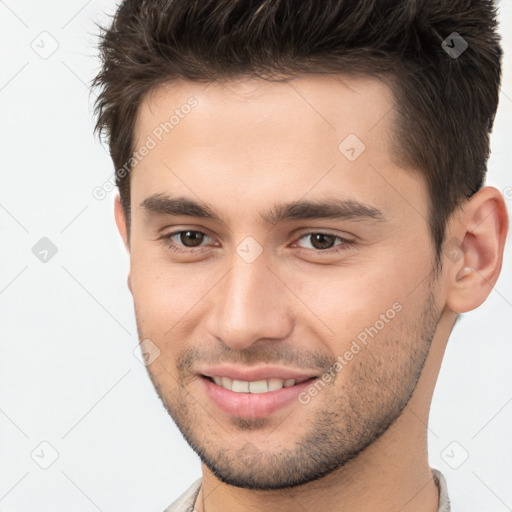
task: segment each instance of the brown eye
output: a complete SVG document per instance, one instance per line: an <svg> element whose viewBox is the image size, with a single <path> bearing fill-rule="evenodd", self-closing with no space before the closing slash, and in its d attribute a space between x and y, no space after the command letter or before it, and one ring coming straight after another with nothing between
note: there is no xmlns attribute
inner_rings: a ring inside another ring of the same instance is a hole
<svg viewBox="0 0 512 512"><path fill-rule="evenodd" d="M182 231L178 233L179 239L182 244L186 247L195 247L199 246L202 242L205 236L205 234L201 232L197 231Z"/></svg>
<svg viewBox="0 0 512 512"><path fill-rule="evenodd" d="M161 239L162 243L168 248L177 253L185 253L198 252L193 249L199 249L203 250L206 249L204 244L205 238L210 238L208 235L200 231L194 230L178 230L162 236Z"/></svg>
<svg viewBox="0 0 512 512"><path fill-rule="evenodd" d="M323 254L327 255L341 252L342 251L347 250L355 245L355 240L347 239L338 235L322 232L310 232L300 237L298 244L300 248L312 251L319 255Z"/></svg>
<svg viewBox="0 0 512 512"><path fill-rule="evenodd" d="M325 249L329 249L334 246L334 243L337 237L336 236L322 233L309 234L312 247L319 250Z"/></svg>

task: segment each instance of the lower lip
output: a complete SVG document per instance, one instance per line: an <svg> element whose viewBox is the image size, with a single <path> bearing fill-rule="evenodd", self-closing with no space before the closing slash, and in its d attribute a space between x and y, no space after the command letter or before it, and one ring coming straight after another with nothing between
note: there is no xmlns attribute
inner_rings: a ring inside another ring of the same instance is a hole
<svg viewBox="0 0 512 512"><path fill-rule="evenodd" d="M290 403L298 399L298 396L311 385L315 378L310 379L294 386L284 387L279 390L262 393L240 393L231 391L219 386L206 377L201 376L202 381L210 398L221 410L228 414L239 417L248 418L259 418L267 416Z"/></svg>

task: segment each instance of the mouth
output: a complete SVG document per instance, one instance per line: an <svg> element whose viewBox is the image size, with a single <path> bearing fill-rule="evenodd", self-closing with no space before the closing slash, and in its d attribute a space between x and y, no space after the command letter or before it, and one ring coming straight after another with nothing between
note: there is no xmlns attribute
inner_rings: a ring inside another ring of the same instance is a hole
<svg viewBox="0 0 512 512"><path fill-rule="evenodd" d="M251 381L240 380L227 377L202 375L202 377L209 379L211 382L224 389L238 393L244 393L261 394L280 390L281 389L295 386L309 380L314 380L316 377L297 379L288 379L274 378Z"/></svg>
<svg viewBox="0 0 512 512"><path fill-rule="evenodd" d="M306 390L318 377L300 377L296 379L290 378L285 379L275 377L250 381L230 378L225 376L200 374L200 379L206 394L216 407L225 414L242 418L259 418L266 417L286 406L301 406L298 399L300 394Z"/></svg>

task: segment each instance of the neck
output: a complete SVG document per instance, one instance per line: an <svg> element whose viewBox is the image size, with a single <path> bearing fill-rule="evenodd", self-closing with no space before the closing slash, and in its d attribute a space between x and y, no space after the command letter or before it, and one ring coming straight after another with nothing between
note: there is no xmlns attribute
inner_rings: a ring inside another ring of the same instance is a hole
<svg viewBox="0 0 512 512"><path fill-rule="evenodd" d="M395 424L377 441L343 467L321 479L292 489L265 491L257 491L230 486L218 480L208 468L203 465L202 470L203 475L201 491L195 509L199 512L219 512L229 510L260 512L294 512L298 510L316 511L335 510L350 512L370 510L376 512L393 510L403 512L438 512L438 490L428 463L425 435L402 438L399 452L394 443L389 442L388 438L398 434L399 422L404 422L407 416L409 421L421 422L414 414L407 409Z"/></svg>

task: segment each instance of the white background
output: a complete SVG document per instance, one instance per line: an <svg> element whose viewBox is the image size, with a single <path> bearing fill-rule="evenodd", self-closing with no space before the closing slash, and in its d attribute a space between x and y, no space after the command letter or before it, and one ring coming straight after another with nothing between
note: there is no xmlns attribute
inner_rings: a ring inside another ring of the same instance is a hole
<svg viewBox="0 0 512 512"><path fill-rule="evenodd" d="M92 190L113 174L111 159L92 134L94 120L87 85L98 70L95 21L104 24L116 7L112 0L47 0L43 2L0 0L0 173L0 229L1 235L0 266L0 511L13 512L162 511L200 475L200 461L183 439L159 401L144 368L133 354L137 339L131 296L126 285L128 258L114 225L112 191L103 201L92 197ZM463 317L451 337L435 394L430 423L429 448L431 465L441 470L447 478L454 511L504 512L512 507L512 388L510 379L512 328L511 244L509 240L503 273L485 305ZM507 0L500 3L505 73L493 138L487 183L503 190L511 186L512 50L512 4ZM42 264L31 249L42 237L48 237L59 250L51 260ZM30 455L35 449L41 463L50 461L52 449L39 444L45 440L59 453L56 462L43 470ZM470 457L457 469L450 468L441 455L446 448L453 461L461 462L466 451ZM56 51L45 59L33 50L48 51L58 44Z"/></svg>

